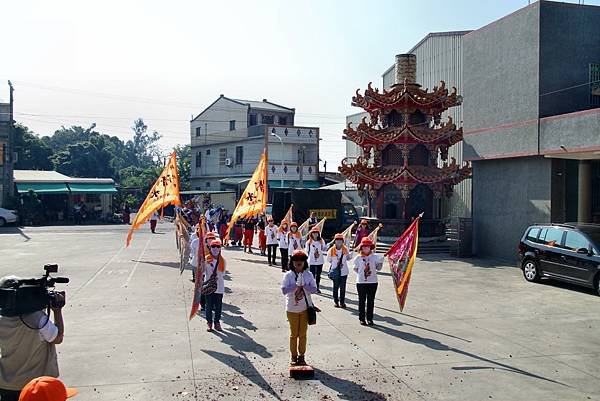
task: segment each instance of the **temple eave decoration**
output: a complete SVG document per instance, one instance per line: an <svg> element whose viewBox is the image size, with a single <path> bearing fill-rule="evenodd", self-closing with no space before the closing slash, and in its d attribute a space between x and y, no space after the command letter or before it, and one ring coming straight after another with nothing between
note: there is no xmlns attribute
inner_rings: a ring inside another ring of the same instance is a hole
<svg viewBox="0 0 600 401"><path fill-rule="evenodd" d="M446 164L442 167L426 166L409 166L407 165L394 168L382 168L368 166L364 161L360 160L354 164L348 164L347 159L343 159L339 170L348 180L360 187L367 185L371 185L377 188L387 184L401 185L406 184L447 185L454 185L471 176L472 170L471 166L467 163L460 167L453 158L452 164Z"/></svg>
<svg viewBox="0 0 600 401"><path fill-rule="evenodd" d="M381 93L377 88L373 88L370 82L363 96L360 93L358 88L355 95L352 99L352 105L360 107L369 112L375 111L381 109L414 108L426 108L435 111L442 111L450 107L456 106L460 104L462 99L457 95L457 91L454 86L450 94L443 80L438 87L434 87L433 91L424 90L417 84L409 83L405 80L402 84L395 84L389 91L384 89Z"/></svg>
<svg viewBox="0 0 600 401"><path fill-rule="evenodd" d="M405 124L399 127L394 127L378 128L371 124L366 123L365 117L355 130L349 123L343 134L350 140L360 146L369 145L396 144L403 144L407 143L414 144L422 143L451 146L459 142L463 139L463 132L462 128L457 128L449 116L448 122L441 124L439 128L431 128L427 126L412 126Z"/></svg>

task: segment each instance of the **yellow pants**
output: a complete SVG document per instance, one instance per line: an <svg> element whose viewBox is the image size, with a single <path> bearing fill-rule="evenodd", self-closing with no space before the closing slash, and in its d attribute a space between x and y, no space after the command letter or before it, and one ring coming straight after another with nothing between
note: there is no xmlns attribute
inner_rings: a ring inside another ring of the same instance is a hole
<svg viewBox="0 0 600 401"><path fill-rule="evenodd" d="M306 351L308 322L308 315L307 310L299 313L287 312L287 317L290 327L290 349L292 356L304 355Z"/></svg>

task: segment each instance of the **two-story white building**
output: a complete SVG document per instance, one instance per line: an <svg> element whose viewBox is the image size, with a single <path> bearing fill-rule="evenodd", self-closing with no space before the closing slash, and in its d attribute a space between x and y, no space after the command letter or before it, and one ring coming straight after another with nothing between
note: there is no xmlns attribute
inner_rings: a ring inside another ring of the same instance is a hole
<svg viewBox="0 0 600 401"><path fill-rule="evenodd" d="M270 187L281 187L283 182L283 187L308 188L318 187L319 147L319 128L294 126L295 109L282 106L265 100L259 101L233 99L220 94L220 97L191 121L190 126L192 156L191 173L191 185L193 189L210 191L229 190L243 190L259 162L263 149L268 153L268 182Z"/></svg>

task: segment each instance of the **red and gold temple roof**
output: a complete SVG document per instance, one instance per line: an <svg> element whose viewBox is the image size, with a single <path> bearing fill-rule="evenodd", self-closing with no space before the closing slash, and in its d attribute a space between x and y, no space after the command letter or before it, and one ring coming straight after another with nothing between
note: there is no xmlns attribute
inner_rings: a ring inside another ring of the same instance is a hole
<svg viewBox="0 0 600 401"><path fill-rule="evenodd" d="M345 158L338 169L349 181L360 186L369 185L376 188L386 184L415 184L420 183L430 185L443 185L441 184L455 185L467 178L471 176L472 168L467 164L462 167L456 164L454 158L450 165L444 164L444 167L412 165L406 165L395 168L388 168L372 167L368 165L360 160L355 164L348 164Z"/></svg>
<svg viewBox="0 0 600 401"><path fill-rule="evenodd" d="M462 128L457 129L450 116L449 121L438 128L434 128L424 125L404 125L400 127L395 127L377 128L367 123L364 117L356 130L352 128L350 122L344 132L348 139L360 146L373 145L379 145L413 143L420 143L451 146L459 142L463 139L463 132Z"/></svg>
<svg viewBox="0 0 600 401"><path fill-rule="evenodd" d="M457 95L457 91L454 86L450 95L443 80L438 87L434 87L432 92L421 89L419 85L406 82L394 85L389 91L384 89L380 94L379 89L373 89L370 82L365 92L362 96L357 88L356 94L352 99L352 105L360 107L366 111L372 113L382 109L390 109L413 108L429 110L433 113L439 113L449 108L460 104L460 96Z"/></svg>

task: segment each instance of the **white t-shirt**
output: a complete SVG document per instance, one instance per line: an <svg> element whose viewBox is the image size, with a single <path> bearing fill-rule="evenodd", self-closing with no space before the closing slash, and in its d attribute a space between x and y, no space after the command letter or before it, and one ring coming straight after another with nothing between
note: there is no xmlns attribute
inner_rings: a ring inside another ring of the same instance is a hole
<svg viewBox="0 0 600 401"><path fill-rule="evenodd" d="M356 283L360 284L367 283L378 283L377 275L377 271L381 271L383 264L383 257L375 253L372 253L367 256L357 255L354 259L354 270L357 274Z"/></svg>
<svg viewBox="0 0 600 401"><path fill-rule="evenodd" d="M265 228L266 242L267 245L274 245L278 244L277 236L278 234L278 226L276 225L271 226L267 225Z"/></svg>
<svg viewBox="0 0 600 401"><path fill-rule="evenodd" d="M157 221L158 219L158 214L159 213L156 212L152 213L150 217L150 221Z"/></svg>
<svg viewBox="0 0 600 401"><path fill-rule="evenodd" d="M37 327L43 327L39 331L40 338L44 341L50 343L54 341L58 335L59 330L57 326L49 319L45 313L42 313L42 316L40 316L39 323Z"/></svg>
<svg viewBox="0 0 600 401"><path fill-rule="evenodd" d="M342 258L341 276L346 276L349 274L348 261L352 259L352 254L349 250L346 255L342 256L342 249L335 249L336 253L336 256L330 255L331 249L327 253L327 261L330 265L330 271L337 267L341 256Z"/></svg>
<svg viewBox="0 0 600 401"><path fill-rule="evenodd" d="M296 313L304 312L307 308L307 302L312 305L312 301L310 297L311 292L316 291L316 283L313 275L309 270L305 270L296 277L295 271L288 271L284 276L282 283L282 288L285 292L286 289L294 288L297 286L304 286L304 290L294 290L285 294L286 298L286 311Z"/></svg>
<svg viewBox="0 0 600 401"><path fill-rule="evenodd" d="M290 232L288 234L288 238L289 248L290 254L297 250L301 250L303 249L302 240L301 236L297 236Z"/></svg>
<svg viewBox="0 0 600 401"><path fill-rule="evenodd" d="M289 240L288 235L289 231L278 231L278 245L280 249L288 249L289 247Z"/></svg>
<svg viewBox="0 0 600 401"><path fill-rule="evenodd" d="M226 267L225 263L225 270L221 271L217 270L216 276L217 284L217 288L215 293L220 294L224 294L224 278ZM211 276L216 266L217 262L216 258L212 263L208 263L208 262L204 264L205 268L203 282L207 281Z"/></svg>
<svg viewBox="0 0 600 401"><path fill-rule="evenodd" d="M312 239L308 239L306 243L306 247L305 251L307 252L308 256L308 265L324 265L324 256L327 251L327 246L323 240L316 241Z"/></svg>

